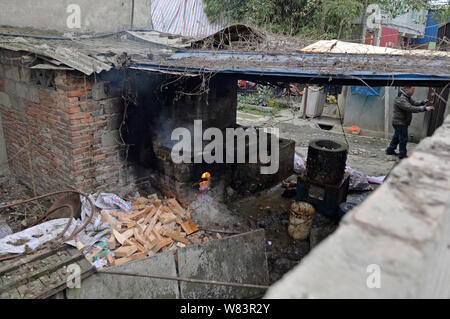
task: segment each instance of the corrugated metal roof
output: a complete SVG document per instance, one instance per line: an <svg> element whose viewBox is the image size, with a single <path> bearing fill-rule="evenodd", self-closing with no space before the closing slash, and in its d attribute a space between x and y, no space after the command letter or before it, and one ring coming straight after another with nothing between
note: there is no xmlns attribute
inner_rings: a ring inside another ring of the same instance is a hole
<svg viewBox="0 0 450 319"><path fill-rule="evenodd" d="M14 51L24 51L51 58L82 72L87 75L94 73L99 73L103 71L108 71L113 67L109 64L106 64L79 51L75 48L70 46L66 47L63 45L53 46L51 41L34 40L34 39L15 38L10 40L6 39L0 39L0 48L2 48Z"/></svg>
<svg viewBox="0 0 450 319"><path fill-rule="evenodd" d="M448 58L440 57L408 56L375 55L365 54L339 54L307 53L270 55L258 53L244 52L200 51L191 51L180 51L174 54L167 61L162 61L157 64L149 63L139 65L148 69L187 72L204 72L251 75L304 78L325 80L330 79L342 79L363 81L368 80L373 81L377 80L394 81L450 81L450 64Z"/></svg>
<svg viewBox="0 0 450 319"><path fill-rule="evenodd" d="M257 44L246 46L238 36L237 41L241 46L233 44L227 45L227 50L176 50L189 44L191 39L163 34L154 31L140 32L126 32L107 37L78 39L48 39L40 38L0 36L0 48L34 53L51 64L75 69L89 75L117 68L130 68L158 72L187 72L191 74L207 72L241 75L285 77L296 78L300 81L353 80L362 81L428 81L430 84L450 80L450 62L448 54L437 54L427 51L416 54L405 54L395 55L347 50L355 47L355 44L331 42L318 42L315 46L304 48L304 43L282 38L278 39L277 45L272 37L257 33L255 39ZM215 36L202 41L200 47L206 48L210 45L213 49L217 40ZM233 39L233 32L242 32L241 28L230 27L224 36ZM306 53L301 51L312 50L316 53Z"/></svg>
<svg viewBox="0 0 450 319"><path fill-rule="evenodd" d="M190 46L191 39L179 36L175 36L154 31L130 31L104 36L84 37L71 39L52 36L47 38L45 35L39 35L9 36L4 33L0 37L0 48L16 51L23 51L32 53L38 55L52 64L59 65L63 64L74 69L82 72L87 75L108 71L115 67L123 67L124 63L132 59L141 60L149 60L154 59L160 55L167 56L173 53L178 49Z"/></svg>
<svg viewBox="0 0 450 319"><path fill-rule="evenodd" d="M108 71L115 67L122 68L126 62L133 60L145 61L154 60L171 55L178 49L189 47L194 39L176 35L166 34L156 31L127 31L101 36L89 36L71 39L62 37L31 34L25 34L19 37L20 30L14 29L12 34L3 28L0 37L0 47L8 50L29 52L37 55L51 64L58 65L62 64L82 72L87 75Z"/></svg>

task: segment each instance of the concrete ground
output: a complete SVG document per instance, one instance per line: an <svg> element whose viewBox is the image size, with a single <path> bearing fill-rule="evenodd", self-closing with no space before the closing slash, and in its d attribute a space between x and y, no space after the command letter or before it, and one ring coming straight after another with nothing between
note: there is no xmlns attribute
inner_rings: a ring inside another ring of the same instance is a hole
<svg viewBox="0 0 450 319"><path fill-rule="evenodd" d="M289 208L294 198L283 196L284 189L279 185L257 195L241 199L229 204L232 209L247 219L252 228L264 228L266 232L266 250L268 259L270 282L273 283L281 278L287 272L300 262L319 242L335 231L339 224L337 219L327 217L320 214L315 215L309 239L304 241L295 241L288 234L287 229L289 221ZM298 155L305 158L307 154L309 141L318 138L325 138L345 141L339 120L334 118L302 119L300 113L285 109L272 116L260 115L238 111L237 120L240 125L260 127L279 127L281 137L291 139L296 142L295 150ZM346 136L349 146L347 165L368 175L373 176L387 175L390 171L399 161L395 156L387 156L384 151L389 143L386 139L356 135L346 132ZM358 205L368 197L372 192L353 192L348 195L347 201ZM411 152L416 145L409 143L407 149ZM333 127L329 130L325 130L320 127L320 123L329 125L321 126L327 128ZM372 185L376 189L378 185Z"/></svg>
<svg viewBox="0 0 450 319"><path fill-rule="evenodd" d="M283 109L273 116L259 115L238 111L237 121L242 126L274 127L279 128L281 137L291 139L296 142L296 153L302 157L306 157L309 143L312 139L321 138L326 138L339 140L345 142L345 139L338 119L328 117L324 117L316 119L302 119L300 111L294 112L288 109ZM363 172L371 176L386 175L398 161L397 157L385 155L385 150L390 141L382 138L356 135L346 131L345 133L349 146L349 153L347 163L352 168ZM412 143L408 143L408 150L411 154L417 144ZM319 124L328 128L333 125L332 130L321 129Z"/></svg>

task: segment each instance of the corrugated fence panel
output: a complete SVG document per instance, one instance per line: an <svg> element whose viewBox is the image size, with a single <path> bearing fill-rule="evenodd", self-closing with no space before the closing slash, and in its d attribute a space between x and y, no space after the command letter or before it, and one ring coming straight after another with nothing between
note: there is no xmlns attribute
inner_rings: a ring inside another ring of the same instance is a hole
<svg viewBox="0 0 450 319"><path fill-rule="evenodd" d="M222 18L218 22L210 23L204 11L205 6L202 0L153 0L151 11L152 16L153 26L156 31L192 37L203 37L217 32L225 27L226 23Z"/></svg>

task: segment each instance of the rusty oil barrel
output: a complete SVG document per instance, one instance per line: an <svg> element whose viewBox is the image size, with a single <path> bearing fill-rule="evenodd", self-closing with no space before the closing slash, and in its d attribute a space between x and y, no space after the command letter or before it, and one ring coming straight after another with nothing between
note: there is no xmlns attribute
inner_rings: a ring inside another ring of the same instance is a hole
<svg viewBox="0 0 450 319"><path fill-rule="evenodd" d="M309 144L306 168L306 174L309 180L309 181L328 185L339 185L344 177L345 170L348 150L348 145L337 141L325 139L312 140Z"/></svg>

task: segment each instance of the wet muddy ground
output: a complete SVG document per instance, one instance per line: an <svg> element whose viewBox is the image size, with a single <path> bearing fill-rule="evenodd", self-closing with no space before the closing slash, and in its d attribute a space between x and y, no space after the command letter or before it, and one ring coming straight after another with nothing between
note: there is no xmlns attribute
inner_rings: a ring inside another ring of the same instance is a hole
<svg viewBox="0 0 450 319"><path fill-rule="evenodd" d="M287 231L289 220L289 208L295 197L283 197L284 188L279 185L256 195L235 201L228 206L238 213L248 221L252 228L264 228L266 232L266 250L268 259L270 279L271 283L277 281L287 272L294 267L317 245L336 230L339 224L339 217L333 218L317 213L314 217L309 239L302 241L292 240ZM238 123L243 126L270 127L279 127L281 137L292 139L296 142L295 152L301 157L306 158L309 141L319 138L325 138L345 141L341 128L337 127L332 130L324 130L312 120L303 120L288 110L283 110L274 116L267 116L238 112ZM386 175L398 162L397 157L385 155L385 150L389 142L385 139L355 135L346 132L349 149L347 164L354 169L361 171L371 176L379 176ZM358 205L374 191L365 192L350 192L347 197L347 202ZM407 148L410 152L414 149L415 144L409 143ZM378 185L371 185L375 190Z"/></svg>
<svg viewBox="0 0 450 319"><path fill-rule="evenodd" d="M228 205L231 210L239 213L240 217L246 220L251 229L264 228L266 233L266 252L268 260L270 281L271 284L282 278L282 276L296 265L309 253L311 249L336 230L339 224L339 218L331 218L318 213L314 216L310 236L307 240L300 241L292 239L289 235L287 230L289 222L289 207L296 198L283 196L285 189L280 185L277 186L253 196L241 199ZM371 192L355 192L348 194L347 201L356 204L360 204Z"/></svg>

